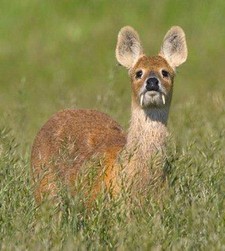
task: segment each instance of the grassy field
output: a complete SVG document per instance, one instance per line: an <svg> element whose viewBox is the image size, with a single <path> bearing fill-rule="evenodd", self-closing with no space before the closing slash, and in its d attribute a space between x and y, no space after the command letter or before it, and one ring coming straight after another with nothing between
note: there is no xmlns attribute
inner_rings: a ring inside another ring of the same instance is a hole
<svg viewBox="0 0 225 251"><path fill-rule="evenodd" d="M0 250L172 250L225 250L225 154L224 150L225 138L225 61L224 57L225 39L225 27L224 22L225 4L224 0L206 1L157 0L123 1L109 1L97 0L80 1L0 0L0 189ZM96 203L96 208L87 212L79 203L78 198L70 198L65 195L65 202L61 209L61 216L46 204L41 209L35 204L32 192L29 161L32 142L38 130L49 117L58 110L70 107L95 108L109 114L127 128L129 123L130 109L130 85L126 70L117 65L114 53L118 30L125 25L131 25L138 31L147 54L157 54L166 31L173 25L180 25L186 33L189 52L188 60L178 71L175 82L175 87L169 122L169 129L172 137L168 156L171 167L169 178L169 188L164 200L159 204L149 196L142 206L127 206L123 197L110 201L103 194Z"/></svg>

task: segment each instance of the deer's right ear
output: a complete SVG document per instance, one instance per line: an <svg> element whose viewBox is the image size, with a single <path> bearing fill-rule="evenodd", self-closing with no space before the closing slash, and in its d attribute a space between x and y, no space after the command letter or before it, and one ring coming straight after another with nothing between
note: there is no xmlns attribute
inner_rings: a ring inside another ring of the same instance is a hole
<svg viewBox="0 0 225 251"><path fill-rule="evenodd" d="M143 52L138 33L131 27L130 26L126 26L121 29L118 35L118 37L116 49L116 57L118 62L125 67L129 69L135 64L140 56Z"/></svg>

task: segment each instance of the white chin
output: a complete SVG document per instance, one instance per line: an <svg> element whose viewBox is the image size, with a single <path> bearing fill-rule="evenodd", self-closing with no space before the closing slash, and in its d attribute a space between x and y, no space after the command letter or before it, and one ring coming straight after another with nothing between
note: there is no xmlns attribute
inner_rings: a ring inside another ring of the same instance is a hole
<svg viewBox="0 0 225 251"><path fill-rule="evenodd" d="M140 96L140 103L141 107L145 108L148 107L154 107L161 106L165 105L165 95L161 93L154 91L150 91L145 93Z"/></svg>

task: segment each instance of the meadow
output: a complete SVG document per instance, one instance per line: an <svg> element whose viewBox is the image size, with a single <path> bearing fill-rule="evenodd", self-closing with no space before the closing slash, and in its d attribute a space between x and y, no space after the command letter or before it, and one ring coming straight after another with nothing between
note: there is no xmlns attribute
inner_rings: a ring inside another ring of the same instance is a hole
<svg viewBox="0 0 225 251"><path fill-rule="evenodd" d="M94 0L80 1L76 0L50 1L31 0L12 1L0 0L0 190L0 250L182 250L225 250L225 154L224 150L225 138L225 61L224 57L225 39L225 27L224 22L225 4L224 0L206 1L156 0L124 1L120 0L112 1ZM112 201L104 194L99 197L93 210L86 210L79 202L79 198L72 198L64 193L64 203L60 210L60 217L55 208L46 204L40 207L35 203L30 175L30 154L32 143L37 132L50 116L61 109L70 108L93 108L108 113L124 127L128 129L130 113L130 82L126 70L118 65L115 58L115 49L118 31L125 25L132 25L139 33L147 55L158 54L164 34L172 25L179 25L185 30L189 53L187 62L178 69L175 81L174 92L168 127L171 133L168 158L170 169L168 179L169 187L163 200L159 203L151 197L151 191L142 205L127 206L126 195Z"/></svg>

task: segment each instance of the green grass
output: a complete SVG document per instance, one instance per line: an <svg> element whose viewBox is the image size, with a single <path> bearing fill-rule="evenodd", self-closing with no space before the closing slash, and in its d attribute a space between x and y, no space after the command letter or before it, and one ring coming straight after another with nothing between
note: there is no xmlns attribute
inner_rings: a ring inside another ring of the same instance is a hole
<svg viewBox="0 0 225 251"><path fill-rule="evenodd" d="M221 0L209 1L181 1L177 0L151 1L66 1L30 1L0 0L0 141L0 250L105 250L109 249L128 250L225 250L225 156L224 152L225 134L225 63L224 59L225 29L224 22L225 2ZM172 135L168 157L171 167L169 178L169 188L160 205L151 198L151 192L142 206L126 205L126 196L110 201L104 193L97 200L95 209L88 211L80 204L78 198L71 198L64 193L64 203L59 214L54 207L45 205L41 208L36 205L33 197L29 162L31 145L36 133L46 120L56 111L70 107L95 108L108 113L127 128L130 114L130 85L126 70L117 65L114 53L118 30L125 25L131 25L138 31L147 54L157 54L166 31L173 25L180 25L186 32L189 54L188 60L178 71L175 81L175 87L169 122L169 129Z"/></svg>

